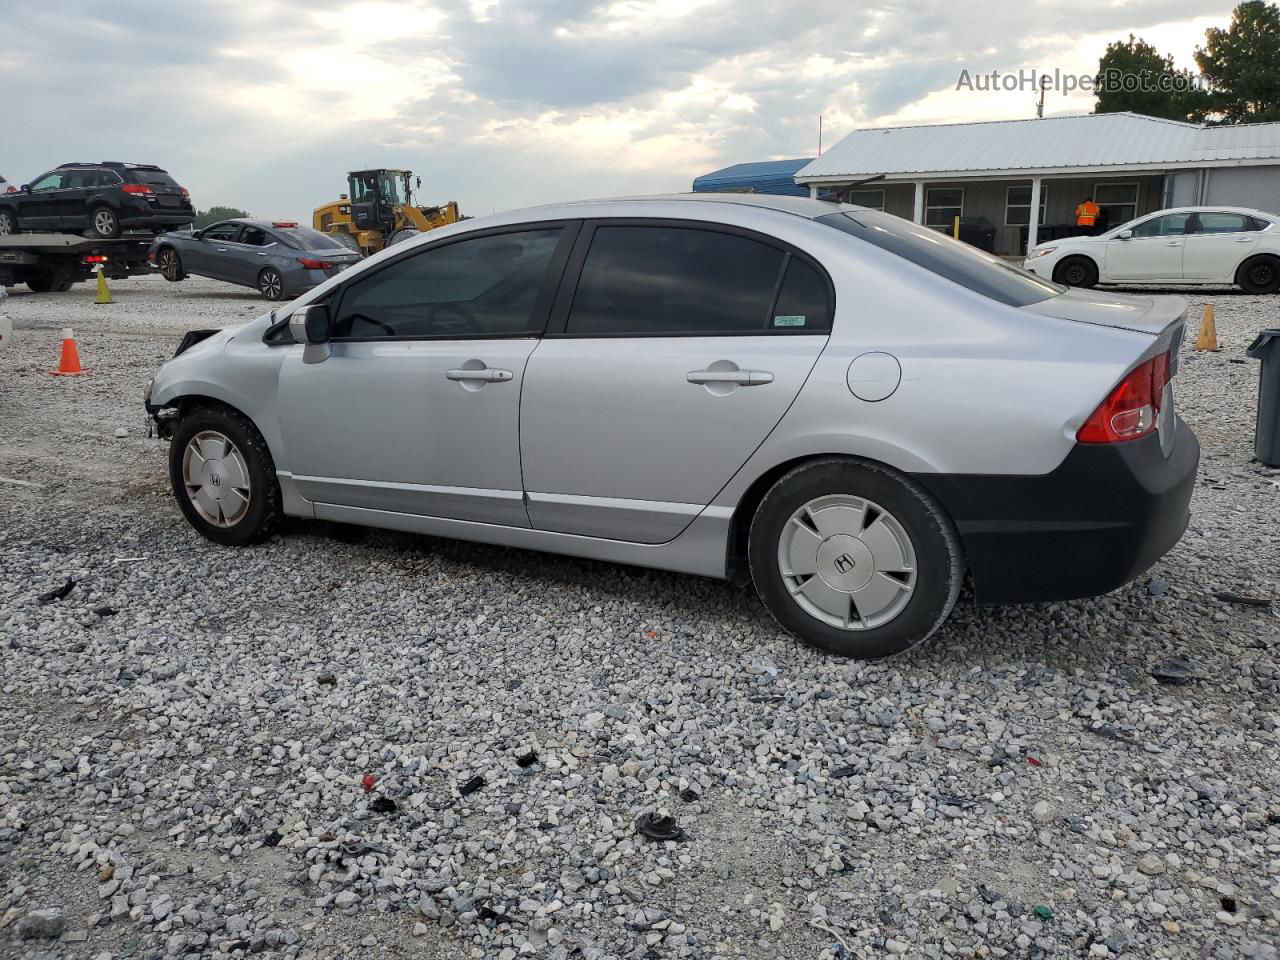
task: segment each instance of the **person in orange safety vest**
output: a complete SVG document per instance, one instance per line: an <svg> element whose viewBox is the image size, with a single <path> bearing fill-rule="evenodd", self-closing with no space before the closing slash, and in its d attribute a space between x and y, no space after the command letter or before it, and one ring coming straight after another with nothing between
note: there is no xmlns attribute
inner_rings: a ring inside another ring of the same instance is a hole
<svg viewBox="0 0 1280 960"><path fill-rule="evenodd" d="M1079 203L1075 210L1078 227L1091 229L1095 226L1101 208L1091 199L1087 197Z"/></svg>

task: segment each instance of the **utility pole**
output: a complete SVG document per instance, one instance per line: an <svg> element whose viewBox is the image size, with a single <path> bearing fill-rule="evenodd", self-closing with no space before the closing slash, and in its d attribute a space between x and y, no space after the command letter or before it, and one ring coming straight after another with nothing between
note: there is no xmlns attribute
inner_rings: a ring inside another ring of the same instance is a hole
<svg viewBox="0 0 1280 960"><path fill-rule="evenodd" d="M822 155L823 125L823 118L821 113L819 117L818 140L818 156Z"/></svg>
<svg viewBox="0 0 1280 960"><path fill-rule="evenodd" d="M1048 78L1042 75L1039 84L1039 91L1036 109L1036 119L1042 119L1044 114L1044 109L1045 91L1047 86L1046 82Z"/></svg>

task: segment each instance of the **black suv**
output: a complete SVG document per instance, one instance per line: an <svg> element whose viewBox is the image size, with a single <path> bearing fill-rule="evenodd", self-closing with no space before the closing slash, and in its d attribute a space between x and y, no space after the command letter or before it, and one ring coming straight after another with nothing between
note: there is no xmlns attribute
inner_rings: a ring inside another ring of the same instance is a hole
<svg viewBox="0 0 1280 960"><path fill-rule="evenodd" d="M153 165L113 162L96 163L66 163L26 184L15 193L0 193L0 236L26 231L81 232L88 236L115 238L125 229L143 229L157 232L189 225L196 217L188 192L159 167Z"/></svg>

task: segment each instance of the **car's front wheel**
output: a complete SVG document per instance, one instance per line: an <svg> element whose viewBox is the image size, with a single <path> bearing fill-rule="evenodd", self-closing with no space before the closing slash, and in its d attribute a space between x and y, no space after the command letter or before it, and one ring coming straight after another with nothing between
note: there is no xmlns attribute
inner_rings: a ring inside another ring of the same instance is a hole
<svg viewBox="0 0 1280 960"><path fill-rule="evenodd" d="M780 478L760 502L750 526L748 548L750 568L756 588L769 611L784 629L810 644L837 655L869 659L895 655L923 641L939 627L955 604L965 568L959 539L949 519L929 495L906 478L878 464L849 459L825 459L801 465Z"/></svg>
<svg viewBox="0 0 1280 960"><path fill-rule="evenodd" d="M1244 262L1239 269L1237 276L1237 282L1246 292L1256 294L1270 294L1280 290L1280 260L1274 257L1264 255L1254 257Z"/></svg>
<svg viewBox="0 0 1280 960"><path fill-rule="evenodd" d="M180 508L193 527L205 537L220 544L237 546L262 541L274 531L281 515L281 496L270 451L254 425L240 413L221 407L199 407L182 418L173 429L169 462L171 483Z"/></svg>
<svg viewBox="0 0 1280 960"><path fill-rule="evenodd" d="M118 217L114 211L107 207L98 207L91 214L90 219L91 231L94 236L106 239L112 239L118 237L120 233L120 223Z"/></svg>
<svg viewBox="0 0 1280 960"><path fill-rule="evenodd" d="M1054 271L1053 279L1057 282L1068 286L1087 288L1095 286L1099 278L1099 272L1096 264L1090 258L1083 256L1070 256L1059 263Z"/></svg>
<svg viewBox="0 0 1280 960"><path fill-rule="evenodd" d="M171 247L162 247L157 256L157 264L162 275L167 281L176 282L183 280L186 275L183 269L179 254Z"/></svg>
<svg viewBox="0 0 1280 960"><path fill-rule="evenodd" d="M0 210L0 236L6 236L18 234L18 224L16 216L12 211L6 210Z"/></svg>
<svg viewBox="0 0 1280 960"><path fill-rule="evenodd" d="M258 277L258 289L263 297L272 301L280 301L284 296L284 284L283 277L275 268L267 267L262 270Z"/></svg>

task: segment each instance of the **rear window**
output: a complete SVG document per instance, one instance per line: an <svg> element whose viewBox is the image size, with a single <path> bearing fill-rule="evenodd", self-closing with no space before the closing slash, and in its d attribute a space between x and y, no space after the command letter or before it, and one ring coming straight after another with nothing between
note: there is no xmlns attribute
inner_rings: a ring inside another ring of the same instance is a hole
<svg viewBox="0 0 1280 960"><path fill-rule="evenodd" d="M830 214L819 218L817 222L825 224L898 256L977 293L1010 306L1019 307L1047 300L1064 292L1066 288L1035 276L1001 259L937 231L892 215L873 211Z"/></svg>
<svg viewBox="0 0 1280 960"><path fill-rule="evenodd" d="M299 227L300 228L276 228L275 231L284 242L298 249L315 251L340 249L346 252L346 248L332 237L312 229Z"/></svg>
<svg viewBox="0 0 1280 960"><path fill-rule="evenodd" d="M156 169L134 169L130 171L133 182L154 186L179 187L178 183L165 171Z"/></svg>

